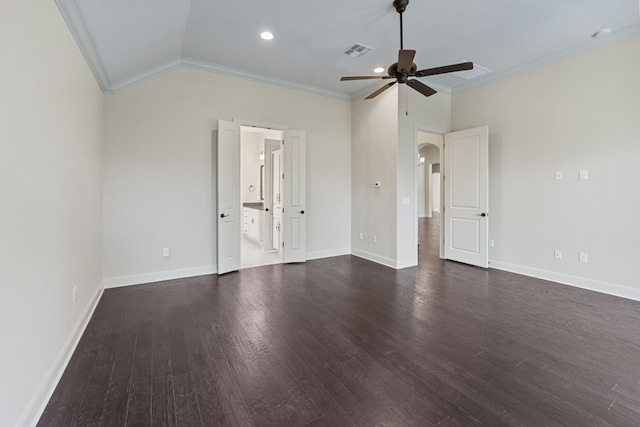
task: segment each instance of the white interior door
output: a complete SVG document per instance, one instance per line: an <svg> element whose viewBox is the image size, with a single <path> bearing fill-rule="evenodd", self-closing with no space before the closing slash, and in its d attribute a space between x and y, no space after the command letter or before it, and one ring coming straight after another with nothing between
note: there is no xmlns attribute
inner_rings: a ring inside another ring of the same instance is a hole
<svg viewBox="0 0 640 427"><path fill-rule="evenodd" d="M283 216L282 225L282 243L283 262L288 263L306 261L306 214L305 210L306 200L305 194L306 190L306 154L305 131L295 130L284 131L283 153L282 157L284 173L282 195Z"/></svg>
<svg viewBox="0 0 640 427"><path fill-rule="evenodd" d="M263 250L268 251L273 251L274 247L279 248L279 244L277 238L274 246L274 229L273 223L274 213L274 200L276 192L279 193L279 188L274 188L274 176L277 177L280 175L279 168L279 164L274 169L274 151L280 150L281 142L280 140L265 139L264 144L264 177L263 181L264 191L264 221Z"/></svg>
<svg viewBox="0 0 640 427"><path fill-rule="evenodd" d="M243 216L240 195L240 125L219 120L217 134L217 265L218 275L240 269L241 254L240 241L242 228Z"/></svg>
<svg viewBox="0 0 640 427"><path fill-rule="evenodd" d="M476 128L445 134L444 151L444 157L445 167L444 172L445 202L443 215L444 219L444 255L446 259L458 261L486 268L488 263L488 126Z"/></svg>

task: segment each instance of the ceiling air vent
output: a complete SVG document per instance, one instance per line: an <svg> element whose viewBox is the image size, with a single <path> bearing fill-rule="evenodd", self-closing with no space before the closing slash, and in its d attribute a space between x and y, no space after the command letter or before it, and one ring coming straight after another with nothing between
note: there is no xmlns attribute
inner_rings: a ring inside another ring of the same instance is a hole
<svg viewBox="0 0 640 427"><path fill-rule="evenodd" d="M369 53L375 49L359 43L355 43L344 51L344 55L345 54L353 58L356 58L361 57Z"/></svg>
<svg viewBox="0 0 640 427"><path fill-rule="evenodd" d="M470 70L461 71L452 73L451 74L467 80L469 80L483 75L492 72L487 68L474 63L474 68ZM462 58L461 62L470 62L467 60Z"/></svg>

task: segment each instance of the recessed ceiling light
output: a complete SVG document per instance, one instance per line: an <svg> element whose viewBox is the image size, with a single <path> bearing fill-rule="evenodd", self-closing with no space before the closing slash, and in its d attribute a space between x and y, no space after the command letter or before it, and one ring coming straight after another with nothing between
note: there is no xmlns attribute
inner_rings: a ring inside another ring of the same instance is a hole
<svg viewBox="0 0 640 427"><path fill-rule="evenodd" d="M610 34L612 30L610 29L612 28L605 28L601 30L596 32L591 35L592 38L598 38L603 37Z"/></svg>
<svg viewBox="0 0 640 427"><path fill-rule="evenodd" d="M274 37L272 33L267 31L260 33L260 37L265 40L272 40Z"/></svg>
<svg viewBox="0 0 640 427"><path fill-rule="evenodd" d="M375 73L380 73L384 72L384 68L380 67L376 68L374 70Z"/></svg>

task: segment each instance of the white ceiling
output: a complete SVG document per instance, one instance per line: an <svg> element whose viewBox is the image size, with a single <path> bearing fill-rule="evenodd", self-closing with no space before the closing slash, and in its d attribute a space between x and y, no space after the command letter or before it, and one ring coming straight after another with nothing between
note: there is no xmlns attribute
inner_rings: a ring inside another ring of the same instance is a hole
<svg viewBox="0 0 640 427"><path fill-rule="evenodd" d="M230 0L56 0L102 88L108 92L115 92L180 66L187 66L262 80L348 99L372 82L339 82L342 75L371 75L375 67L387 67L396 60L399 47L399 17L389 0ZM427 68L470 60L489 69L491 73L469 81L451 74L421 79L442 91L454 91L504 76L550 60L593 48L614 39L640 33L639 0L411 0L404 15L404 48L417 50L415 61L419 69ZM342 52L355 41L376 48L369 54L355 60ZM611 34L605 38L596 39L589 36L602 28L612 28ZM259 33L265 30L273 31L275 38L270 41L259 39Z"/></svg>

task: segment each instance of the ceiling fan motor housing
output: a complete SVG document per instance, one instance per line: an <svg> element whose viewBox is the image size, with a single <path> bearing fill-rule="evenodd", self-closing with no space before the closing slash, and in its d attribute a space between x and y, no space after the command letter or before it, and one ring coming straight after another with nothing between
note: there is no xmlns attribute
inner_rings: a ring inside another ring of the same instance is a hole
<svg viewBox="0 0 640 427"><path fill-rule="evenodd" d="M399 71L397 67L398 63L393 63L388 69L388 75L397 79L398 83L406 83L407 79L417 71L417 67L415 63L412 64L411 69L407 72L403 72Z"/></svg>

